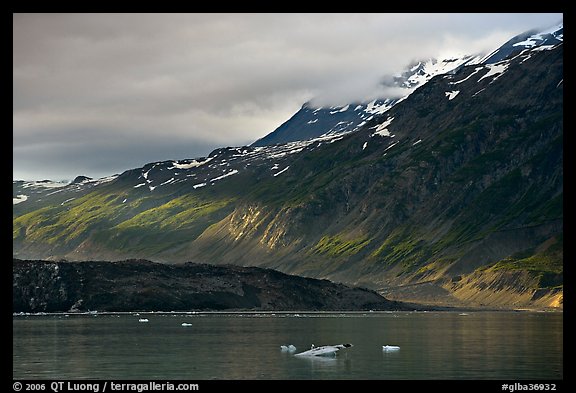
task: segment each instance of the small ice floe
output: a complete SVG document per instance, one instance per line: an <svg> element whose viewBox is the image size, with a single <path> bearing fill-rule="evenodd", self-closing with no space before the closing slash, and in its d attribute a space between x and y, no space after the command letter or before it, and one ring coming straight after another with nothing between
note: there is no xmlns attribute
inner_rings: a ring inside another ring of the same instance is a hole
<svg viewBox="0 0 576 393"><path fill-rule="evenodd" d="M400 350L400 347L398 346L389 345L385 345L382 347L384 352L391 352Z"/></svg>
<svg viewBox="0 0 576 393"><path fill-rule="evenodd" d="M138 321L138 322L145 323L149 322L149 320L145 318L140 318Z"/></svg>
<svg viewBox="0 0 576 393"><path fill-rule="evenodd" d="M314 356L336 356L336 354L339 350L349 348L353 346L352 344L345 344L331 345L316 347L312 343L311 349L294 355L295 356L309 357Z"/></svg>
<svg viewBox="0 0 576 393"><path fill-rule="evenodd" d="M184 327L190 327L193 325L190 323L182 323L181 326Z"/></svg>
<svg viewBox="0 0 576 393"><path fill-rule="evenodd" d="M280 346L282 352L294 352L296 351L296 347L293 345L291 344L287 346L283 345Z"/></svg>

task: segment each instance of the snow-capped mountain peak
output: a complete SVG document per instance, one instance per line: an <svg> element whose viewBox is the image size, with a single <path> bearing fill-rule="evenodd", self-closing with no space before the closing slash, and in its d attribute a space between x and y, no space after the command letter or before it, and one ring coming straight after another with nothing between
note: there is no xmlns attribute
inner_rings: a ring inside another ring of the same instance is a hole
<svg viewBox="0 0 576 393"><path fill-rule="evenodd" d="M263 146L308 140L324 136L333 136L357 131L375 116L384 113L411 94L417 88L431 80L434 76L446 74L454 74L466 65L487 65L499 63L505 59L519 54L525 50L538 48L538 50L550 49L563 41L563 21L555 26L540 30L534 30L518 35L487 55L479 54L461 54L415 61L408 65L405 70L392 76L384 77L381 85L393 88L396 95L363 102L348 103L339 107L319 108L309 102L304 104L297 113L271 133L253 143L253 146ZM398 96L398 91L406 93Z"/></svg>
<svg viewBox="0 0 576 393"><path fill-rule="evenodd" d="M408 70L399 75L394 78L397 86L408 88L414 88L419 86L426 82L436 75L451 73L455 73L459 69L476 57L469 55L463 55L461 56L452 56L440 59L430 58L430 59L418 61L409 66Z"/></svg>
<svg viewBox="0 0 576 393"><path fill-rule="evenodd" d="M413 62L402 72L390 77L383 78L382 86L394 88L395 93L405 91L401 96L383 97L373 100L346 104L342 106L322 107L318 108L309 102L304 104L300 110L291 118L274 131L256 142L251 146L262 146L308 140L321 137L345 134L356 131L363 126L375 116L385 112L412 93L415 89L428 81L437 75L455 72L476 57L468 55L458 57L453 56L439 59L432 58Z"/></svg>
<svg viewBox="0 0 576 393"><path fill-rule="evenodd" d="M552 27L541 30L531 30L514 37L492 52L482 58L478 62L478 64L493 64L503 60L526 49L532 49L538 47L551 48L556 45L563 42L563 22L560 23Z"/></svg>

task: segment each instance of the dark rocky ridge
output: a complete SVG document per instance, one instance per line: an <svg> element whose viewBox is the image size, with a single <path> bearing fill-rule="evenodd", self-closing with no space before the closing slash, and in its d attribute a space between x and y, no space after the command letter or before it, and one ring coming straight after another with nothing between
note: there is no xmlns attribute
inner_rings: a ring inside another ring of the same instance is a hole
<svg viewBox="0 0 576 393"><path fill-rule="evenodd" d="M143 260L129 260L117 262L92 261L88 262L60 262L21 260L13 259L13 312L119 311L176 311L199 310L300 310L304 311L369 310L399 310L408 308L401 303L390 301L370 290L350 287L328 281L289 275L270 269L188 263L177 265L166 265Z"/></svg>

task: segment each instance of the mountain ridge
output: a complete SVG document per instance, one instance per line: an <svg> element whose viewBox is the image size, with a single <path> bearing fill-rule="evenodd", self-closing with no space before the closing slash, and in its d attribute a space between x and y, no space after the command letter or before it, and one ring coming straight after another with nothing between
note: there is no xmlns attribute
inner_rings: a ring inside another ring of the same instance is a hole
<svg viewBox="0 0 576 393"><path fill-rule="evenodd" d="M190 311L194 310L205 311L243 310L258 311L357 311L380 310L414 310L411 306L388 300L372 291L361 288L352 288L326 281L287 275L273 270L253 267L220 266L192 263L169 265L154 263L146 260L68 262L30 261L14 259L13 264L13 313L74 312Z"/></svg>
<svg viewBox="0 0 576 393"><path fill-rule="evenodd" d="M14 205L14 256L34 259L37 255L78 259L144 257L163 262L197 260L220 264L259 265L309 277L320 277L375 289L393 299L406 299L408 289L427 288L444 295L429 300L436 303L461 301L476 305L543 306L562 307L563 249L562 177L563 147L563 47L561 43L549 49L528 48L509 59L494 64L465 66L458 73L436 76L387 112L374 116L356 132L270 146L251 146L216 149L208 158L151 163L107 179L25 194L38 184L13 183L14 196L25 195L27 199Z"/></svg>
<svg viewBox="0 0 576 393"><path fill-rule="evenodd" d="M414 89L424 84L436 75L453 74L466 65L487 65L497 63L526 49L533 49L539 47L550 47L563 42L563 21L555 26L545 29L534 29L515 36L496 49L486 55L470 54L414 61L396 75L383 77L382 86L395 88L395 96L383 96L373 100L360 100L339 106L324 107L307 102L295 114L273 131L254 142L251 146L261 146L305 140L327 135L337 135L356 131L375 115L384 113L411 94Z"/></svg>
<svg viewBox="0 0 576 393"><path fill-rule="evenodd" d="M444 59L433 59L423 60L411 63L404 71L395 76L389 76L384 78L383 86L395 89L396 92L405 91L403 95L396 94L372 100L353 102L340 106L334 106L326 107L315 105L310 101L303 104L299 111L275 130L254 142L251 146L262 146L301 141L330 135L335 136L355 132L374 117L385 112L404 99L416 88L429 80L436 75L455 72L469 62L473 61L478 56L465 55L460 57L452 57Z"/></svg>

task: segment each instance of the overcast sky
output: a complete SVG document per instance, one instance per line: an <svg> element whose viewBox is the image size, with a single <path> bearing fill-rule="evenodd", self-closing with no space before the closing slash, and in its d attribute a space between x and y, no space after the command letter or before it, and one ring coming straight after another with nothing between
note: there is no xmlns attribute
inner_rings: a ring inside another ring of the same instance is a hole
<svg viewBox="0 0 576 393"><path fill-rule="evenodd" d="M309 99L330 106L379 95L378 83L384 75L396 73L414 60L447 55L480 53L494 49L513 36L533 28L547 28L563 20L561 14L342 14L14 14L13 20L13 175L15 179L36 180L45 179L60 180L82 175L99 178L156 161L206 156L213 148L249 144L272 131L289 118Z"/></svg>

